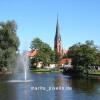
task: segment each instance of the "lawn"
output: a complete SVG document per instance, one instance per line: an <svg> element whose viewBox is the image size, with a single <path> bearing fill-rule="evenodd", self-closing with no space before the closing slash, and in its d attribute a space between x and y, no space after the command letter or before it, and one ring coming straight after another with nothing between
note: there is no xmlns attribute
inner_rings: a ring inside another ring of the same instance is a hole
<svg viewBox="0 0 100 100"><path fill-rule="evenodd" d="M96 71L89 72L89 74L94 75L100 75L100 70L94 70Z"/></svg>
<svg viewBox="0 0 100 100"><path fill-rule="evenodd" d="M62 72L64 70L60 69L34 69L30 71L35 72L53 72L57 73L58 72Z"/></svg>

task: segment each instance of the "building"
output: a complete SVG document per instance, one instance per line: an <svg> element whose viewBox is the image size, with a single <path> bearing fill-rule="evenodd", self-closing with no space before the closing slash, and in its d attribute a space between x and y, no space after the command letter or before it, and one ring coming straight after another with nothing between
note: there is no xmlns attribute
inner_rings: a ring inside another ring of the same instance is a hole
<svg viewBox="0 0 100 100"><path fill-rule="evenodd" d="M63 50L62 44L61 41L62 43L61 38L60 30L59 23L58 18L57 18L56 31L54 41L54 48L56 55L60 55L59 58L60 59L59 63L62 65L66 64L71 65L72 60L68 58L62 58L64 54L67 54L69 52L67 50Z"/></svg>
<svg viewBox="0 0 100 100"><path fill-rule="evenodd" d="M57 55L58 54L62 54L62 47L61 40L60 29L58 19L57 17L56 31L55 37L54 40L54 49Z"/></svg>
<svg viewBox="0 0 100 100"><path fill-rule="evenodd" d="M36 50L29 51L25 54L31 59L35 58L37 56L38 52L38 50L34 49ZM43 64L43 62L41 61L37 61L39 62L30 63L32 64L30 65L38 68L42 68Z"/></svg>
<svg viewBox="0 0 100 100"><path fill-rule="evenodd" d="M63 50L61 38L60 30L58 18L57 17L56 30L56 31L54 39L54 48L56 55L59 55L59 61L60 59L59 64L63 66L64 65L69 64L67 65L71 65L72 60L68 58L62 58L64 54L67 54L69 52L67 50ZM38 53L38 51L37 50L34 50L27 52L27 55L31 58L35 58ZM39 65L39 68L41 64L42 65L41 63L40 65L41 61L38 65Z"/></svg>
<svg viewBox="0 0 100 100"><path fill-rule="evenodd" d="M36 56L38 52L36 51L38 50L31 50L33 51L29 51L25 54L29 57L32 58Z"/></svg>

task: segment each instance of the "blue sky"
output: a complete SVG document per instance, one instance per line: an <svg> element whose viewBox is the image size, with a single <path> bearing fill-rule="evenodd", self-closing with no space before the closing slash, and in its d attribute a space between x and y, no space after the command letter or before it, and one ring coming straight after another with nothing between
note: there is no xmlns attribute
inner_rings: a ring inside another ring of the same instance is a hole
<svg viewBox="0 0 100 100"><path fill-rule="evenodd" d="M100 0L0 0L0 21L15 20L17 23L18 27L17 34L19 38L21 43L20 46L20 50L25 50L29 49L30 44L33 38L38 37L49 44L52 48L54 44L54 41L55 31L57 18L57 13L59 13L59 17L60 31L62 38L62 42L64 49L66 49L74 44L78 42L83 42L87 40L94 40L95 44L98 44L96 45L100 46Z"/></svg>

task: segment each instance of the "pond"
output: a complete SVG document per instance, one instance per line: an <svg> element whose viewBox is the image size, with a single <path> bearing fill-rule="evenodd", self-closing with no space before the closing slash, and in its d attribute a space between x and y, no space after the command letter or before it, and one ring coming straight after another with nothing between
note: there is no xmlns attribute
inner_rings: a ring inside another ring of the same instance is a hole
<svg viewBox="0 0 100 100"><path fill-rule="evenodd" d="M0 100L100 100L100 78L98 77L92 77L88 79L84 78L77 78L65 75L58 73L31 73L31 79L34 81L30 82L18 82L12 83L6 81L10 79L10 75L9 77L6 75L0 76Z"/></svg>

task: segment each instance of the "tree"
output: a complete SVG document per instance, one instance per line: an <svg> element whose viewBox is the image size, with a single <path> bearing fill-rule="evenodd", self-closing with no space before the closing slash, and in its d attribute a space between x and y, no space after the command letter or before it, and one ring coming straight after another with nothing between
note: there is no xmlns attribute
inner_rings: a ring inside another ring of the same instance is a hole
<svg viewBox="0 0 100 100"><path fill-rule="evenodd" d="M49 45L38 38L37 38L33 39L33 41L31 43L31 50L32 50L36 49L38 52L37 56L35 58L35 62L37 60L38 61L42 61L45 65L51 63L55 62L54 61L54 52Z"/></svg>
<svg viewBox="0 0 100 100"><path fill-rule="evenodd" d="M88 72L88 68L89 70L91 65L92 66L98 64L99 64L100 60L98 60L98 53L100 56L100 52L99 51L94 44L94 42L92 41L87 41L83 44L79 43L75 44L69 48L70 53L68 53L68 57L72 58L72 63L74 67L74 70L78 70L85 71L87 74Z"/></svg>
<svg viewBox="0 0 100 100"><path fill-rule="evenodd" d="M9 67L14 66L15 63L14 62L16 54L16 51L18 51L19 41L19 40L16 34L17 26L15 21L9 21L5 22L0 22L0 68L5 67L9 68L7 67L11 66Z"/></svg>
<svg viewBox="0 0 100 100"><path fill-rule="evenodd" d="M62 55L60 53L56 53L55 51L55 62L56 64L60 64L60 59L61 61Z"/></svg>

